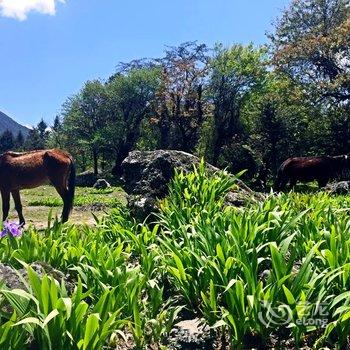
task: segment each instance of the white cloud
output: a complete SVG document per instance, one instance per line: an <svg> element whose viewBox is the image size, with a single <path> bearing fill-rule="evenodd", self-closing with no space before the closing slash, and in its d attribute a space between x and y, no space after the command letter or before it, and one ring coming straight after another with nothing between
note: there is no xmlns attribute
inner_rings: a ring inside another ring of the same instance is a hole
<svg viewBox="0 0 350 350"><path fill-rule="evenodd" d="M65 3L65 0L0 0L0 13L2 16L14 18L22 21L26 19L29 12L34 11L44 14L50 15L54 15L56 11L56 2Z"/></svg>

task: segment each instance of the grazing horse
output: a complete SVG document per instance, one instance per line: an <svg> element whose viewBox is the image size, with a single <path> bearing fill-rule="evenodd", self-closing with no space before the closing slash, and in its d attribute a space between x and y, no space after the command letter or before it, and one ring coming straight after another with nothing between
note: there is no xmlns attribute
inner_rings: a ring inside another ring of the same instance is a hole
<svg viewBox="0 0 350 350"><path fill-rule="evenodd" d="M73 205L75 186L75 165L72 156L67 152L57 149L41 150L20 153L8 151L0 155L0 189L2 200L3 220L7 220L10 204L10 192L14 200L16 210L18 214L20 224L25 225L25 220L22 213L22 208L19 190L24 189L34 188L49 182L54 186L63 201L62 222L67 221Z"/></svg>
<svg viewBox="0 0 350 350"><path fill-rule="evenodd" d="M283 162L278 171L278 172L274 187L276 191L284 190L288 182L289 182L292 189L298 181L303 182L317 181L320 188L326 186L329 180L341 175L342 172L349 170L350 158L346 155L330 157L332 156L310 157L299 157L289 158Z"/></svg>

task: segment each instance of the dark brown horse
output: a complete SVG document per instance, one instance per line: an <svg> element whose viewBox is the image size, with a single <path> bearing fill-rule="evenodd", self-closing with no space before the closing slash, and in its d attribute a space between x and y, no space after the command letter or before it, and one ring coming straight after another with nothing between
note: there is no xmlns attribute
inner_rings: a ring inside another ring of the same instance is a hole
<svg viewBox="0 0 350 350"><path fill-rule="evenodd" d="M283 162L278 171L277 177L275 182L274 189L278 191L285 189L288 182L290 183L291 188L295 186L298 181L303 182L317 181L320 188L326 186L329 180L335 178L344 172L349 170L350 158L346 155L331 157L332 156L311 157L299 157L289 158Z"/></svg>
<svg viewBox="0 0 350 350"><path fill-rule="evenodd" d="M11 152L6 152L0 155L0 190L2 198L3 221L7 220L10 204L10 195L11 193L15 203L15 208L19 216L20 224L24 225L25 221L22 212L22 208L19 190L24 189L34 188L49 182L54 186L63 200L62 222L67 221L73 205L75 186L75 166L74 161L71 155L64 151L56 149L51 150L41 150L21 153Z"/></svg>

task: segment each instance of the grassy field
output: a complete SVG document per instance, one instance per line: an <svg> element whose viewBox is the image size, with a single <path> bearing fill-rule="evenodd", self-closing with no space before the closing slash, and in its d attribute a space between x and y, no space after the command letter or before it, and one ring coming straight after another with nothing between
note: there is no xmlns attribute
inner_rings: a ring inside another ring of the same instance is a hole
<svg viewBox="0 0 350 350"><path fill-rule="evenodd" d="M91 213L99 217L110 209L126 203L126 199L124 191L120 188L114 187L104 190L98 190L86 187L77 187L74 204L74 208L70 217L70 222L78 224L81 223L93 224L95 221ZM33 189L21 191L21 196L23 208L23 212L26 219L27 224L33 224L38 228L42 228L46 226L49 211L52 210L52 215L60 217L62 209L63 203L54 187L48 185ZM11 200L10 220L17 220L17 214L14 208L14 204Z"/></svg>
<svg viewBox="0 0 350 350"><path fill-rule="evenodd" d="M156 223L150 226L135 222L123 207L114 208L94 226L54 223L43 231L30 227L19 238L8 235L0 240L0 261L17 269L25 266L27 270L26 288L9 291L5 286L0 288L0 349L123 349L174 349L169 342L169 335L177 322L197 317L205 325L212 346L207 349L310 349L347 349L350 344L350 203L349 196L333 196L324 192L272 194L263 201L252 203L243 208L224 207L225 194L234 186L234 181L223 174L208 177L202 166L196 173L186 175L178 174L172 183L169 197L161 202L161 211ZM40 277L26 264L41 261L62 272L66 278L60 279L52 275ZM47 201L45 191L43 196L27 195L28 203L36 201L41 204ZM81 196L88 198L90 194L82 192Z"/></svg>

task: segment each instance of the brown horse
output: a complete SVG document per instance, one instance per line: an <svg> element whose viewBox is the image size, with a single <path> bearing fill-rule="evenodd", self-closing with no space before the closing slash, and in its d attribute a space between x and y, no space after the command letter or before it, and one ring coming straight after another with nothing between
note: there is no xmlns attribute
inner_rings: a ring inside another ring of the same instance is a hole
<svg viewBox="0 0 350 350"><path fill-rule="evenodd" d="M329 180L341 175L342 172L349 170L350 158L346 155L331 157L332 156L311 157L299 157L289 158L283 162L278 171L278 172L274 187L276 191L284 190L288 182L289 182L292 189L298 181L303 182L317 181L320 188L326 186Z"/></svg>
<svg viewBox="0 0 350 350"><path fill-rule="evenodd" d="M64 205L61 218L63 222L67 221L73 205L75 186L75 166L74 161L71 155L64 151L56 149L50 150L41 150L19 153L9 151L0 155L0 189L2 200L3 220L7 220L10 204L10 192L14 200L15 208L19 217L20 224L25 225L25 220L22 213L22 208L19 190L24 189L34 188L49 182L54 186L63 200Z"/></svg>

